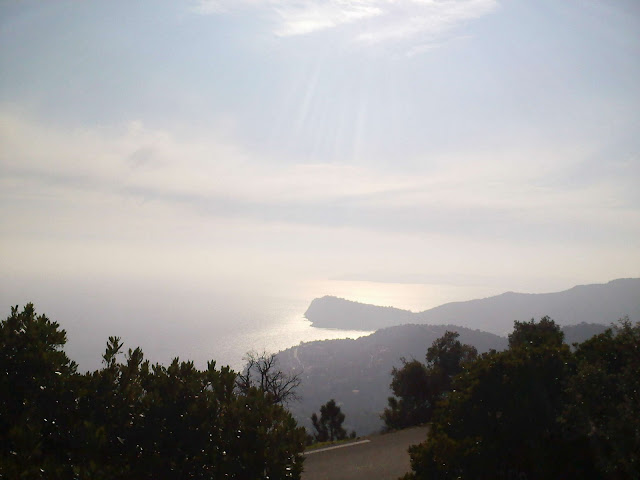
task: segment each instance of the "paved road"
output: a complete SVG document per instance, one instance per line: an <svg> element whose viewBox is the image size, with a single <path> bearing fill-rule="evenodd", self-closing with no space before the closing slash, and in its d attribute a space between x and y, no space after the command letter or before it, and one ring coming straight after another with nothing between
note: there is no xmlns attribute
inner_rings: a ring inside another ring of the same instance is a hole
<svg viewBox="0 0 640 480"><path fill-rule="evenodd" d="M360 439L369 441L341 448L327 449L306 455L302 480L394 480L410 471L410 463L407 449L409 445L420 443L426 439L427 427L417 427L388 434L371 436Z"/></svg>

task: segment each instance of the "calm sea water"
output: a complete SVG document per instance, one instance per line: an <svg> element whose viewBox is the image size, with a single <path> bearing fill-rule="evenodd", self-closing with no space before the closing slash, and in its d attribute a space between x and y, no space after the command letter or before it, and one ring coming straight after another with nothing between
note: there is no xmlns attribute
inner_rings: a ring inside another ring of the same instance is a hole
<svg viewBox="0 0 640 480"><path fill-rule="evenodd" d="M219 364L229 365L237 369L242 367L244 354L250 351L265 352L277 352L304 342L327 339L350 338L357 338L374 332L320 328L316 328L303 316L312 299L325 295L331 295L355 301L383 306L392 306L413 311L422 311L450 301L464 300L497 294L496 288L478 287L459 287L442 285L387 284L368 282L325 281L314 284L298 298L286 297L265 297L254 299L255 303L245 303L239 308L229 314L233 319L223 327L212 325L210 341L200 342L190 350L191 356L197 363L205 364L207 358L215 358Z"/></svg>
<svg viewBox="0 0 640 480"><path fill-rule="evenodd" d="M23 305L29 301L35 303L38 313L45 313L68 332L67 354L85 370L99 369L108 335L121 336L126 348L140 346L149 361L166 364L176 357L185 360L193 360L200 369L210 360L215 360L218 366L229 365L236 370L242 368L243 358L248 351L277 352L308 341L342 338L357 338L372 332L316 328L303 316L313 298L330 295L364 303L421 311L447 302L473 299L501 293L496 287L411 284L390 284L370 282L330 281L309 282L294 290L289 289L285 295L255 295L256 289L229 288L224 294L220 289L201 284L187 285L178 283L156 284L149 282L128 283L119 280L109 283L102 281L27 283L23 286L16 282L7 283L0 296L7 315L11 305Z"/></svg>

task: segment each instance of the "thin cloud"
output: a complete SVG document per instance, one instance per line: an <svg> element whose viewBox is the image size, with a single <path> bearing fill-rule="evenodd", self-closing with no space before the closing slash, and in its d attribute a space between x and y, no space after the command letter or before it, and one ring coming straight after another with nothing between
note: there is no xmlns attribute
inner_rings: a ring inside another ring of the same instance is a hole
<svg viewBox="0 0 640 480"><path fill-rule="evenodd" d="M283 22L277 29L275 33L280 36L292 36L310 33L320 30L332 28L345 24L353 23L363 19L379 16L384 13L378 2L372 1L342 1L341 0L326 2L309 1L296 4L283 3L274 8Z"/></svg>
<svg viewBox="0 0 640 480"><path fill-rule="evenodd" d="M448 31L465 22L481 17L490 13L497 7L497 2L492 0L444 1L415 1L394 3L387 9L384 22L380 22L358 35L357 39L362 42L370 44L375 44L383 42L398 41L417 37L431 42L439 38Z"/></svg>
<svg viewBox="0 0 640 480"><path fill-rule="evenodd" d="M215 15L224 14L236 11L252 11L258 13L264 13L271 18L273 33L283 37L301 35L332 28L383 14L384 10L379 6L388 2L377 0L332 0L328 1L308 0L291 1L277 0L256 1L252 0L200 0L191 10L196 13L206 15Z"/></svg>
<svg viewBox="0 0 640 480"><path fill-rule="evenodd" d="M176 278L196 284L247 284L247 278L274 280L275 271L285 283L294 278L324 278L346 272L366 272L374 263L377 269L399 274L418 271L506 275L525 270L528 276L548 275L549 269L605 277L638 275L617 265L638 265L638 252L629 238L640 238L640 214L637 207L622 209L601 200L620 196L619 178L569 189L564 186L538 188L545 178L565 175L570 152L532 151L516 159L481 159L476 166L469 156L451 159L422 175L331 164L277 166L211 133L200 137L153 129L137 121L120 127L73 129L59 127L0 111L0 215L6 220L0 230L0 258L9 272L40 278L72 278L98 275L104 278L135 279Z"/></svg>
<svg viewBox="0 0 640 480"><path fill-rule="evenodd" d="M252 0L201 0L192 10L201 14L222 14L240 10L264 13L271 18L273 34L283 37L296 36L348 25L353 27L352 37L361 43L372 44L388 41L398 41L413 37L428 38L436 37L462 23L491 13L497 6L497 0L446 0L442 1L428 0L301 0L297 1L271 0L259 2Z"/></svg>
<svg viewBox="0 0 640 480"><path fill-rule="evenodd" d="M136 121L122 128L73 131L53 128L9 114L0 114L0 139L5 147L0 158L0 171L4 179L4 201L9 204L30 193L83 196L91 192L100 192L114 198L137 198L215 217L241 218L255 222L297 225L310 224L332 227L349 226L379 231L448 232L454 234L471 231L481 235L498 228L512 230L511 225L521 225L520 235L527 235L533 225L545 225L550 231L559 225L575 225L582 231L596 218L606 231L635 229L638 217L637 208L620 209L620 186L613 181L589 183L573 189L549 186L547 179L565 176L574 170L588 152L560 148L519 154L506 152L483 158L478 152L451 157L427 174L419 175L332 164L274 166L221 139L184 139L166 131L152 130Z"/></svg>

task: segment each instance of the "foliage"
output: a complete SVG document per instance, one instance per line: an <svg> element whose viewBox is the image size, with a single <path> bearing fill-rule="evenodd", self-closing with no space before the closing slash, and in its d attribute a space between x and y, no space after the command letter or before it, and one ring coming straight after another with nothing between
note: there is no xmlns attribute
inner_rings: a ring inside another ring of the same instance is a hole
<svg viewBox="0 0 640 480"><path fill-rule="evenodd" d="M392 429L402 428L423 423L430 420L437 402L445 396L450 389L453 377L462 371L466 364L477 357L477 350L472 346L463 344L457 339L460 335L456 332L447 331L444 335L433 342L432 346L428 348L426 356L427 364L425 365L416 360L408 361L402 358L403 365L401 369L393 368L392 373L392 381L390 387L395 396L388 399L388 406L381 416L387 428Z"/></svg>
<svg viewBox="0 0 640 480"><path fill-rule="evenodd" d="M567 391L569 396L562 421L574 438L582 438L587 448L586 455L594 459L600 478L640 478L640 430L640 323L632 324L627 317L608 330L580 344L576 352L577 372L570 380Z"/></svg>
<svg viewBox="0 0 640 480"><path fill-rule="evenodd" d="M633 327L627 322L580 345L574 355L562 341L562 333L556 323L546 317L539 322L516 322L508 351L485 353L454 379L451 393L441 403L435 412L429 437L425 442L410 449L413 472L405 479L458 478L637 478L639 434L638 382L640 326Z"/></svg>
<svg viewBox="0 0 640 480"><path fill-rule="evenodd" d="M342 427L345 417L340 408L336 403L334 399L330 399L326 404L321 406L320 411L320 418L313 412L311 419L313 425L316 430L315 439L319 442L342 440L346 438L347 434L346 430Z"/></svg>
<svg viewBox="0 0 640 480"><path fill-rule="evenodd" d="M0 472L17 479L18 474L31 478L44 478L50 475L64 475L70 472L65 466L68 462L70 422L68 412L73 409L72 392L66 389L61 379L74 378L77 365L68 359L62 348L66 342L66 331L59 329L58 323L50 321L45 315L36 315L33 304L28 303L20 313L17 306L11 308L11 315L0 324Z"/></svg>
<svg viewBox="0 0 640 480"><path fill-rule="evenodd" d="M227 367L217 369L214 361L204 370L198 370L192 362L182 362L176 359L167 367L145 361L141 349L128 350L121 362L123 344L118 337L110 337L103 358L103 369L80 376L61 350L65 342L64 332L44 317L36 317L30 303L20 315L15 307L10 317L2 325L1 365L3 374L0 461L0 475L9 478L153 479L212 478L299 478L302 470L302 451L304 447L304 429L298 428L292 416L262 390L252 387L243 392L236 391L236 374Z"/></svg>
<svg viewBox="0 0 640 480"><path fill-rule="evenodd" d="M508 337L510 348L522 347L523 348L536 348L542 346L554 347L559 347L563 344L564 338L564 334L557 324L550 318L550 317L546 316L536 323L533 318L528 322L514 321L514 331Z"/></svg>
<svg viewBox="0 0 640 480"><path fill-rule="evenodd" d="M565 364L567 346L560 350L542 349L533 352L518 349L504 352L486 354L455 382L454 390L435 413L430 436L425 445L414 450L413 466L416 470L416 478L431 478L434 474L446 478L486 478L500 478L500 471L507 475L524 474L531 478L559 478L555 472L545 471L547 463L539 460L546 457L548 447L558 433L554 423L560 412L564 377L562 372Z"/></svg>
<svg viewBox="0 0 640 480"><path fill-rule="evenodd" d="M275 354L249 352L245 357L246 365L244 371L238 375L237 382L237 386L241 393L246 393L253 388L256 388L263 392L273 403L282 405L298 399L297 394L297 389L301 383L301 379L300 374L287 374L278 368L277 358Z"/></svg>
<svg viewBox="0 0 640 480"><path fill-rule="evenodd" d="M382 417L387 428L402 428L423 423L429 420L432 412L432 405L434 386L429 370L422 362L415 360L408 362L403 358L403 366L399 369L394 367L392 371L392 381L390 386L395 396L387 398L389 407L384 410Z"/></svg>

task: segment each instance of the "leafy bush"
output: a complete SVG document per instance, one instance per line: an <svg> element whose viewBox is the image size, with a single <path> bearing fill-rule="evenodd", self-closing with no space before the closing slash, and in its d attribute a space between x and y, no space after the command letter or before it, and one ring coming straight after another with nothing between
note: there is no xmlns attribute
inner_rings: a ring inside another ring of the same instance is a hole
<svg viewBox="0 0 640 480"><path fill-rule="evenodd" d="M236 374L227 367L217 369L214 361L204 370L197 370L192 362L182 362L176 359L167 367L145 361L141 349L129 350L120 362L122 343L118 337L110 337L103 357L104 368L84 375L77 374L76 365L67 358L62 349L66 341L66 333L43 315L37 317L32 304L28 304L20 314L16 306L7 320L0 324L0 388L2 392L0 416L0 476L7 478L155 479L268 478L301 478L305 434L288 412L259 389L250 388L240 394L236 388Z"/></svg>

